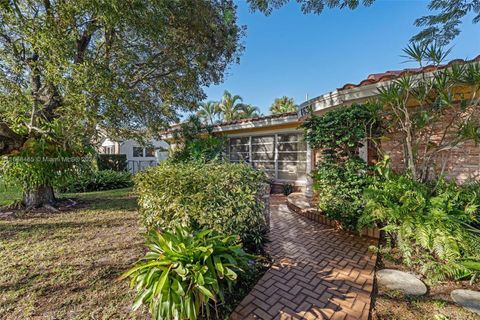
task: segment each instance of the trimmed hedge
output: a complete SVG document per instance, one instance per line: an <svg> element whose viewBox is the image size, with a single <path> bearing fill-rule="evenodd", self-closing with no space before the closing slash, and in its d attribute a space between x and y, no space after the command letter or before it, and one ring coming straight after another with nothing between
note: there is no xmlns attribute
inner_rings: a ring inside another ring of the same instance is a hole
<svg viewBox="0 0 480 320"><path fill-rule="evenodd" d="M125 154L98 154L97 157L97 162L98 170L102 171L105 170L122 171L126 171L127 169L127 158Z"/></svg>
<svg viewBox="0 0 480 320"><path fill-rule="evenodd" d="M82 192L99 191L117 189L130 187L133 185L132 176L129 172L123 171L104 170L102 171L98 171L82 174L70 179L59 187L61 192Z"/></svg>
<svg viewBox="0 0 480 320"><path fill-rule="evenodd" d="M267 184L267 178L265 174L245 164L217 163L200 163L196 162L178 163L165 162L156 167L150 168L136 175L134 179L140 209L141 219L146 228L169 229L179 222L195 229L209 228L226 235L239 235L246 248L255 251L263 244L267 226L265 213L268 209L262 198Z"/></svg>

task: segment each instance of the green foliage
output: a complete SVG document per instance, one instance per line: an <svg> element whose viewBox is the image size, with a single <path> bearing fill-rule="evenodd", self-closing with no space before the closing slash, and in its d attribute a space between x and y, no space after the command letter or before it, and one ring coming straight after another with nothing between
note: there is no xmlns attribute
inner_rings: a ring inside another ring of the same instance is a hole
<svg viewBox="0 0 480 320"><path fill-rule="evenodd" d="M200 103L199 108L196 114L197 117L206 125L212 125L219 120L217 119L216 119L219 114L218 106L218 102L210 101L206 102L204 102Z"/></svg>
<svg viewBox="0 0 480 320"><path fill-rule="evenodd" d="M287 196L293 192L294 190L294 186L291 184L287 183L283 185L283 193L286 197Z"/></svg>
<svg viewBox="0 0 480 320"><path fill-rule="evenodd" d="M363 160L356 158L352 158L342 162L325 161L319 164L318 168L311 174L314 180L313 187L316 193L317 203L318 208L330 218L340 221L343 226L351 230L356 230L358 219L363 212L364 206L363 195L364 189L369 185L369 178L368 167Z"/></svg>
<svg viewBox="0 0 480 320"><path fill-rule="evenodd" d="M67 192L71 193L76 192L86 192L118 189L130 187L133 185L132 176L129 172L123 171L103 170L101 171L97 171L80 174L69 179L59 186L58 189L62 192Z"/></svg>
<svg viewBox="0 0 480 320"><path fill-rule="evenodd" d="M63 183L74 176L79 172L83 172L89 169L93 162L89 154L93 154L92 150L80 144L75 144L75 139L64 143L62 146L58 145L54 138L50 136L28 139L24 144L22 149L0 159L0 167L3 174L4 182L9 185L13 185L21 187L24 192L32 191L42 186L50 186Z"/></svg>
<svg viewBox="0 0 480 320"><path fill-rule="evenodd" d="M153 319L187 319L194 320L202 316L211 317L211 307L216 308L216 304L224 302L224 289L231 289L238 276L254 257L246 254L236 240L236 236L222 236L211 230L204 230L193 233L182 227L176 227L174 232L151 232L148 237L147 246L149 250L143 259L138 262L134 267L122 275L122 279L131 276L131 287L136 287L138 293L133 305L133 309L137 309L143 304L148 304L152 315Z"/></svg>
<svg viewBox="0 0 480 320"><path fill-rule="evenodd" d="M475 13L471 23L478 23L480 20L480 2L476 0L458 1L431 0L428 7L432 11L436 11L435 14L424 16L415 20L415 25L418 27L423 27L425 28L410 40L417 42L436 42L445 45L451 42L454 38L460 34L459 24L461 26L463 18L471 12Z"/></svg>
<svg viewBox="0 0 480 320"><path fill-rule="evenodd" d="M220 163L205 163L195 162L177 163L165 162L156 167L145 170L134 177L140 210L141 220L148 229L155 228L168 228L177 223L193 227L195 229L207 228L215 230L225 235L239 234L246 248L252 251L257 251L263 242L266 229L265 212L266 208L261 198L267 180L266 175L246 164Z"/></svg>
<svg viewBox="0 0 480 320"><path fill-rule="evenodd" d="M312 148L320 149L322 153L322 160L312 175L314 188L319 209L323 211L328 217L340 221L345 228L352 230L356 230L358 217L362 213L364 204L362 199L363 191L368 183L368 165L358 157L358 150L366 142L379 135L380 131L380 123L377 112L379 106L368 104L363 105L355 105L330 111L321 116L312 115L301 125L305 131L305 139Z"/></svg>
<svg viewBox="0 0 480 320"><path fill-rule="evenodd" d="M367 139L379 134L378 106L369 104L364 104L341 108L330 111L321 116L313 115L304 122L301 127L305 130L305 139L312 148L321 149L324 156L339 159L346 157L355 157L358 153L358 148L362 146L362 140Z"/></svg>
<svg viewBox="0 0 480 320"><path fill-rule="evenodd" d="M296 2L300 4L302 12L306 14L308 13L321 14L325 8L336 8L345 9L343 8L353 9L357 8L361 2L365 7L370 5L376 0L365 0L361 1L357 0L338 0L334 1L330 0L296 0ZM247 0L253 10L257 10L266 14L270 14L272 10L277 9L286 4L289 0Z"/></svg>
<svg viewBox="0 0 480 320"><path fill-rule="evenodd" d="M117 0L47 1L34 0L30 1L0 1L0 59L1 63L0 82L0 156L26 152L30 144L41 145L45 143L59 152L36 153L35 156L80 157L86 155L79 146L90 145L100 126L113 136L128 137L153 134L165 129L171 123L178 120L181 112L194 110L204 97L204 87L221 81L228 65L236 61L242 48L239 42L243 29L237 25L236 8L231 0L141 0L129 1ZM38 163L17 165L14 174L22 180L21 186L33 190L37 184L50 184L54 177L63 175L62 170L71 170L66 165Z"/></svg>
<svg viewBox="0 0 480 320"><path fill-rule="evenodd" d="M371 186L365 190L364 196L366 203L365 212L360 221L361 226L377 224L389 235L390 241L387 245L395 245L399 250L402 259L405 264L417 269L428 278L432 280L442 279L446 277L462 277L468 275L470 271L460 262L466 259L479 259L478 244L480 240L479 235L472 232L474 224L478 223L479 211L479 193L474 191L470 188L464 188L440 179L436 184L423 184L406 175L396 175L382 163L383 167L379 166L380 176L373 180Z"/></svg>
<svg viewBox="0 0 480 320"><path fill-rule="evenodd" d="M174 139L176 146L170 158L171 161L176 162L184 162L195 161L200 162L217 161L222 160L225 147L225 139L221 136L214 136L210 127L204 127L197 116L191 116L186 122L182 123L180 130L175 135Z"/></svg>
<svg viewBox="0 0 480 320"><path fill-rule="evenodd" d="M280 98L276 98L270 107L270 112L273 114L279 114L296 111L297 110L297 106L295 103L293 98L290 98L286 96L284 96Z"/></svg>
<svg viewBox="0 0 480 320"><path fill-rule="evenodd" d="M127 158L125 154L98 154L97 157L97 162L98 170L102 171L103 170L126 171L127 169Z"/></svg>
<svg viewBox="0 0 480 320"><path fill-rule="evenodd" d="M405 169L414 179L425 182L429 180L434 180L445 174L450 154L464 143L468 141L478 143L480 139L480 111L476 92L480 86L480 63L473 62L468 64L456 63L450 64L448 68L439 69L430 76L425 74L415 75L408 72L378 88L377 100L382 106L382 120L385 131L402 144ZM434 44L418 44L412 43L404 51L406 57L420 66L429 65L440 66L451 51Z"/></svg>

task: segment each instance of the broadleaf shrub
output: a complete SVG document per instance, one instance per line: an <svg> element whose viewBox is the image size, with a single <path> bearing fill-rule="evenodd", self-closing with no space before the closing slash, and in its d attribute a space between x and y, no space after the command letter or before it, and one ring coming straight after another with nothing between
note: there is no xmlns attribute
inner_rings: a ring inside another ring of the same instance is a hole
<svg viewBox="0 0 480 320"><path fill-rule="evenodd" d="M100 171L96 171L80 174L67 180L64 184L59 185L58 189L63 192L85 192L109 190L116 189L125 188L133 186L132 176L129 172L123 171L104 170Z"/></svg>
<svg viewBox="0 0 480 320"><path fill-rule="evenodd" d="M352 230L356 230L359 216L363 213L364 207L363 193L369 182L368 167L364 161L358 158L352 158L343 162L323 161L312 174L313 180L313 186L316 196L317 207L328 217L339 221L346 228Z"/></svg>
<svg viewBox="0 0 480 320"><path fill-rule="evenodd" d="M479 216L479 195L473 188L459 186L454 183L443 180L427 184L416 181L408 175L398 175L388 170L383 170L381 175L372 181L372 185L367 188L364 195L366 203L364 215L360 219L360 225L378 225L387 233L387 248L397 247L399 253L399 257L406 265L415 269L432 281L440 280L446 278L459 278L470 275L475 270L469 270L464 260L472 261L480 258L479 246L480 238L475 226L478 222Z"/></svg>
<svg viewBox="0 0 480 320"><path fill-rule="evenodd" d="M255 251L263 242L267 226L265 213L268 209L261 198L264 194L267 181L266 175L246 164L189 162L181 163L165 162L156 167L148 169L138 174L134 178L142 222L148 229L155 228L161 229L168 228L178 223L197 229L207 228L215 230L225 235L238 234L242 240L246 248Z"/></svg>
<svg viewBox="0 0 480 320"><path fill-rule="evenodd" d="M98 154L97 157L97 162L98 170L102 171L105 170L122 171L126 171L127 169L127 156L124 154Z"/></svg>
<svg viewBox="0 0 480 320"><path fill-rule="evenodd" d="M149 233L147 245L149 249L145 256L131 269L122 275L122 278L131 277L131 287L136 287L138 292L132 308L136 309L143 304L148 304L153 319L187 319L194 320L200 317L212 319L211 308L216 311L217 303L225 303L224 293L232 290L234 284L241 273L255 264L255 257L245 253L238 241L236 236L227 236L221 235L212 230L203 230L199 232L192 232L182 227L175 227L172 232L161 232L153 231Z"/></svg>

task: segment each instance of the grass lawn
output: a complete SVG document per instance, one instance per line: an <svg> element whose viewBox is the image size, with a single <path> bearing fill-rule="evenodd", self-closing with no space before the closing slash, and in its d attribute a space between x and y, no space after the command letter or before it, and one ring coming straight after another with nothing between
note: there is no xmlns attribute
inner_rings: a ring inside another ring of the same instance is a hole
<svg viewBox="0 0 480 320"><path fill-rule="evenodd" d="M20 217L0 219L0 319L146 319L145 310L134 313L130 309L133 298L133 291L129 290L127 281L117 282L116 278L144 253L142 229L137 222L136 205L134 197L130 193L130 189L69 195L78 199L78 207L67 212L57 213L33 213ZM0 202L15 196L2 194Z"/></svg>
<svg viewBox="0 0 480 320"><path fill-rule="evenodd" d="M10 187L5 186L1 177L0 178L0 207L6 205L11 204L17 200L21 200L21 193L20 189L13 187L8 186Z"/></svg>

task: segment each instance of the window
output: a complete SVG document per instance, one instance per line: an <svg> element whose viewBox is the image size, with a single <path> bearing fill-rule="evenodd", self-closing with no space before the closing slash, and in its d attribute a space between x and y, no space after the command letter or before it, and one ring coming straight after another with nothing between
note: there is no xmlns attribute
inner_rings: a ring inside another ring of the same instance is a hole
<svg viewBox="0 0 480 320"><path fill-rule="evenodd" d="M155 149L152 147L147 147L149 148L145 148L145 157L155 157Z"/></svg>
<svg viewBox="0 0 480 320"><path fill-rule="evenodd" d="M144 155L144 148L142 147L133 147L133 157L143 157Z"/></svg>
<svg viewBox="0 0 480 320"><path fill-rule="evenodd" d="M114 146L104 146L103 148L104 154L112 154L116 153L114 151Z"/></svg>
<svg viewBox="0 0 480 320"><path fill-rule="evenodd" d="M294 181L297 180L306 180L306 166L307 162L306 153L306 144L303 140L303 135L298 133L284 133L280 134L230 138L228 150L230 162L239 162L243 161L251 163L253 167L260 169L265 171L269 177L280 180Z"/></svg>

